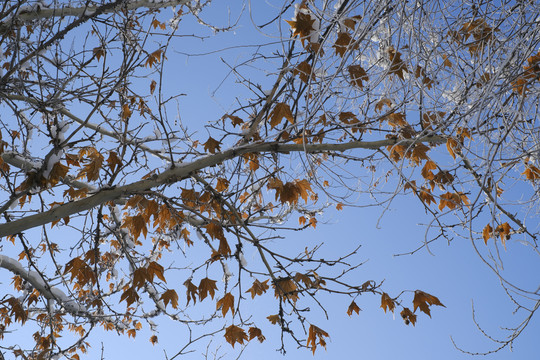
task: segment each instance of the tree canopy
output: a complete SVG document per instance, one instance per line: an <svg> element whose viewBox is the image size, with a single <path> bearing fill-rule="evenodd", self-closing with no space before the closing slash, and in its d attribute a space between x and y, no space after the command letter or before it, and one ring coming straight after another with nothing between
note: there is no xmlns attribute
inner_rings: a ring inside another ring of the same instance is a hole
<svg viewBox="0 0 540 360"><path fill-rule="evenodd" d="M540 289L507 276L503 264L518 245L539 256L540 126L537 115L540 90L540 5L533 1L454 2L422 1L301 1L237 2L229 14L218 2L187 0L44 0L38 1L6 0L0 7L0 247L0 271L5 279L0 304L0 350L22 359L83 358L90 334L111 331L133 337L146 330L157 344L160 322L167 318L192 334L182 345L172 344L170 359L184 354L197 344L216 336L236 349L250 342L273 342L284 349L284 337L314 353L324 347L332 331L312 321L311 312L325 312L335 297L348 299L342 315L358 316L364 296L378 297L383 312L400 314L405 324L415 326L418 318L429 316L445 302L427 289L388 288L382 279L362 279L358 239L331 258L318 243L287 241L291 233L318 231L325 213L354 211L355 207L370 207L382 215L400 199L422 208L425 234L411 254L429 250L435 242L465 241L492 272L519 311L520 321L503 339L496 339L493 352L511 345L531 321L540 303ZM182 74L182 61L201 61L207 69L204 73ZM207 92L208 81L218 76L217 88ZM253 308L263 296L270 307ZM213 68L224 64L229 72L217 74ZM258 254L246 262L246 250ZM538 269L536 257L528 266Z"/></svg>

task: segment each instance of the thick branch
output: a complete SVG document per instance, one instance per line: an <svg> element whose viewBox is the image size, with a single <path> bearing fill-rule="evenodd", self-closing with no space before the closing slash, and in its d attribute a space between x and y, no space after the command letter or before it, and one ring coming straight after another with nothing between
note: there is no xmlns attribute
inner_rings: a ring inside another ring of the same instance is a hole
<svg viewBox="0 0 540 360"><path fill-rule="evenodd" d="M99 8L95 6L90 6L74 7L67 5L57 8L47 8L38 3L31 6L21 8L15 16L7 20L0 23L0 34L7 30L12 22L21 23L25 23L34 20L47 18L73 16L78 17L94 13ZM128 10L132 10L140 8L147 8L151 9L162 8L170 6L183 5L189 1L187 0L174 0L162 1L141 0L137 1L130 1L126 2L125 6ZM113 13L117 8L111 8L104 11L103 13Z"/></svg>
<svg viewBox="0 0 540 360"><path fill-rule="evenodd" d="M231 148L222 152L202 157L189 163L182 163L151 178L125 185L101 190L96 194L81 200L70 202L52 209L11 222L0 225L0 237L16 234L31 228L39 226L82 212L89 210L99 205L116 199L120 197L143 192L162 185L180 181L202 169L207 168L248 153L255 153L274 152L279 153L298 152L315 153L319 152L344 151L352 149L377 149L398 144L405 145L421 142L444 143L446 139L440 136L428 136L415 139L402 140L388 139L376 141L354 141L346 143L332 144L282 144L278 142L249 144Z"/></svg>

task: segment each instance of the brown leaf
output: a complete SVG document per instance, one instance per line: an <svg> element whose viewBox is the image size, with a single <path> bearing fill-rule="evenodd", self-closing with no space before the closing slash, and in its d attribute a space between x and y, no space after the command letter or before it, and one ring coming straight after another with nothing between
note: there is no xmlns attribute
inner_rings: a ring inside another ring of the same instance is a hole
<svg viewBox="0 0 540 360"><path fill-rule="evenodd" d="M265 339L265 338L262 333L262 332L259 328L255 327L250 327L248 331L249 335L249 338L250 342L253 338L257 337L258 341L262 343Z"/></svg>
<svg viewBox="0 0 540 360"><path fill-rule="evenodd" d="M387 50L388 55L390 62L390 67L388 71L391 74L397 75L401 80L404 80L404 72L409 72L406 65L402 59L401 58L401 54L400 52L396 52L394 48L391 45Z"/></svg>
<svg viewBox="0 0 540 360"><path fill-rule="evenodd" d="M274 108L270 114L270 122L271 128L273 128L280 124L283 118L287 119L291 124L294 124L295 122L293 115L290 108L288 104L282 103L278 103Z"/></svg>
<svg viewBox="0 0 540 360"><path fill-rule="evenodd" d="M281 297L285 298L290 299L294 302L298 301L298 296L297 287L293 280L289 278L280 278L275 280L273 285L275 292L276 298Z"/></svg>
<svg viewBox="0 0 540 360"><path fill-rule="evenodd" d="M273 315L267 316L267 318L273 325L277 324L281 324L281 317L277 314L275 315Z"/></svg>
<svg viewBox="0 0 540 360"><path fill-rule="evenodd" d="M217 152L215 151L220 151L220 142L216 140L211 137L209 137L209 138L203 145L205 150L210 153L213 154Z"/></svg>
<svg viewBox="0 0 540 360"><path fill-rule="evenodd" d="M358 43L355 44L354 45L355 42L349 33L345 32L339 32L336 40L334 45L333 46L335 49L336 55L340 55L342 57L348 49L350 47L351 47L354 43L353 49L358 49Z"/></svg>
<svg viewBox="0 0 540 360"><path fill-rule="evenodd" d="M493 229L490 224L487 224L484 228L482 234L482 236L486 245L487 245L488 240L490 239L493 234Z"/></svg>
<svg viewBox="0 0 540 360"><path fill-rule="evenodd" d="M216 281L208 278L203 278L200 282L198 290L199 292L199 297L200 301L204 300L207 296L209 293L211 297L213 299L214 299L215 291L218 289L216 285Z"/></svg>
<svg viewBox="0 0 540 360"><path fill-rule="evenodd" d="M149 340L152 344L153 345L157 344L158 342L158 337L156 335L152 335Z"/></svg>
<svg viewBox="0 0 540 360"><path fill-rule="evenodd" d="M419 309L426 314L431 317L429 305L436 305L445 307L439 300L438 298L434 296L419 290L416 290L415 293L414 300L413 298L414 312L415 312L417 308L421 308Z"/></svg>
<svg viewBox="0 0 540 360"><path fill-rule="evenodd" d="M354 301L352 301L348 308L347 313L350 317L355 311L358 315L361 309L358 306Z"/></svg>
<svg viewBox="0 0 540 360"><path fill-rule="evenodd" d="M363 87L363 81L369 81L369 78L365 70L359 65L350 65L352 66L348 66L349 75L350 75L352 84L362 89Z"/></svg>
<svg viewBox="0 0 540 360"><path fill-rule="evenodd" d="M268 284L267 286L268 280L263 281L262 284L257 278L253 283L252 287L247 290L246 293L248 292L251 293L252 299L257 295L261 295L266 292L269 288Z"/></svg>
<svg viewBox="0 0 540 360"><path fill-rule="evenodd" d="M303 82L307 84L312 73L312 68L310 64L306 61L302 61L293 71L294 76L295 75L299 75L300 78Z"/></svg>
<svg viewBox="0 0 540 360"><path fill-rule="evenodd" d="M329 336L329 334L323 330L314 325L310 325L306 347L311 347L313 354L315 353L318 344L322 346L326 349L326 342L324 338Z"/></svg>
<svg viewBox="0 0 540 360"><path fill-rule="evenodd" d="M191 279L189 279L184 282L184 286L186 286L187 290L186 289L187 301L186 306L189 305L190 300L193 299L194 304L196 303L198 290L197 286L194 285L191 281Z"/></svg>
<svg viewBox="0 0 540 360"><path fill-rule="evenodd" d="M172 289L168 289L170 290L166 290L161 296L160 298L164 303L166 307L170 302L172 306L175 310L178 306L178 299L179 299L178 295L175 290ZM189 299L188 302L189 304Z"/></svg>
<svg viewBox="0 0 540 360"><path fill-rule="evenodd" d="M387 293L383 293L381 299L381 306L380 306L385 312L386 314L387 309L391 311L392 312L394 312L395 304L392 298L391 299Z"/></svg>
<svg viewBox="0 0 540 360"><path fill-rule="evenodd" d="M122 163L122 161L118 156L118 154L114 151L110 151L109 154L107 161L110 171L113 172L117 169L121 167Z"/></svg>
<svg viewBox="0 0 540 360"><path fill-rule="evenodd" d="M248 341L248 336L243 329L234 325L230 325L230 326L226 328L224 338L225 336L226 341L231 344L234 349L235 342L236 343L240 343L242 346L244 343L244 341Z"/></svg>
<svg viewBox="0 0 540 360"><path fill-rule="evenodd" d="M124 299L126 302L128 307L139 299L139 295L134 287L130 287L126 290L125 290L121 296L120 301L121 303Z"/></svg>
<svg viewBox="0 0 540 360"><path fill-rule="evenodd" d="M299 35L303 46L304 42L307 37L310 36L312 30L314 30L313 25L316 19L312 19L310 15L299 11L296 15L296 20L288 21L290 20L284 20L289 24L293 30L293 38Z"/></svg>
<svg viewBox="0 0 540 360"><path fill-rule="evenodd" d="M216 306L216 310L219 310L221 308L223 316L225 316L228 311L230 310L233 316L234 314L234 297L231 293L227 293L223 298L218 301L217 302Z"/></svg>
<svg viewBox="0 0 540 360"><path fill-rule="evenodd" d="M414 327L417 319L417 316L408 308L404 308L401 312L400 314L404 321L406 325L409 325L409 323L412 323Z"/></svg>

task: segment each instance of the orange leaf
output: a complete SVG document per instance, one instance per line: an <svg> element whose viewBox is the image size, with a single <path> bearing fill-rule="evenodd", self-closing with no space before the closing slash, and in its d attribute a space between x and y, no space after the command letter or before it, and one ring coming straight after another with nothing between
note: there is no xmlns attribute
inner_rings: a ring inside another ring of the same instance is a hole
<svg viewBox="0 0 540 360"><path fill-rule="evenodd" d="M158 337L156 335L152 335L149 340L151 340L149 341L153 344L151 345L154 345L158 343Z"/></svg>
<svg viewBox="0 0 540 360"><path fill-rule="evenodd" d="M426 314L431 317L429 305L436 305L445 307L439 300L438 298L434 296L419 290L416 290L415 293L414 300L413 298L414 312L415 312L417 308L421 308L419 309Z"/></svg>
<svg viewBox="0 0 540 360"><path fill-rule="evenodd" d="M244 341L248 341L248 336L243 329L234 325L230 325L230 326L226 328L225 334L224 336L227 342L231 344L234 349L235 342L236 343L244 344Z"/></svg>
<svg viewBox="0 0 540 360"><path fill-rule="evenodd" d="M508 222L505 222L505 223L498 225L495 229L495 233L498 233L499 237L500 236L503 246L505 246L505 242L510 238L510 231L512 230Z"/></svg>
<svg viewBox="0 0 540 360"><path fill-rule="evenodd" d="M323 330L314 325L310 325L306 347L311 347L313 354L315 353L317 346L317 342L318 340L318 344L322 346L326 349L326 343L324 337L329 337L329 334Z"/></svg>
<svg viewBox="0 0 540 360"><path fill-rule="evenodd" d="M154 261L149 263L147 270L147 277L148 281L152 283L153 281L153 277L155 276L157 277L161 280L166 283L166 281L163 274L164 270L163 266Z"/></svg>
<svg viewBox="0 0 540 360"><path fill-rule="evenodd" d="M234 314L234 296L228 292L223 298L218 301L217 300L216 308L218 311L220 307L221 308L223 316L225 316L229 309L231 312L233 316Z"/></svg>
<svg viewBox="0 0 540 360"><path fill-rule="evenodd" d="M391 100L387 98L384 98L377 102L377 103L375 106L375 111L377 112L379 112L384 108L382 107L386 105L390 109L392 105L392 101Z"/></svg>
<svg viewBox="0 0 540 360"><path fill-rule="evenodd" d="M421 174L426 180L430 180L434 179L434 175L432 171L431 170L437 169L437 167L436 163L430 160L428 160L422 169Z"/></svg>
<svg viewBox="0 0 540 360"><path fill-rule="evenodd" d="M361 309L358 306L354 301L352 301L348 308L347 313L350 317L355 311L358 315Z"/></svg>
<svg viewBox="0 0 540 360"><path fill-rule="evenodd" d="M490 239L493 234L493 229L490 224L487 224L484 228L482 234L482 236L486 245L487 245L487 241Z"/></svg>
<svg viewBox="0 0 540 360"><path fill-rule="evenodd" d="M386 314L387 309L391 311L392 312L394 312L395 304L392 298L391 299L387 293L383 293L381 299L381 306L380 306L385 312Z"/></svg>
<svg viewBox="0 0 540 360"><path fill-rule="evenodd" d="M447 149L449 153L454 159L456 158L456 154L459 154L460 152L460 146L458 142L454 139L453 138L449 138L446 143Z"/></svg>

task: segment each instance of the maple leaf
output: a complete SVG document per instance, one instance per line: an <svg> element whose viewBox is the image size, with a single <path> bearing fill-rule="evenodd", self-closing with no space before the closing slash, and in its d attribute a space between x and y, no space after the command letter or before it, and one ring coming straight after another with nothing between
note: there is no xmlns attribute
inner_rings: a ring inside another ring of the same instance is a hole
<svg viewBox="0 0 540 360"><path fill-rule="evenodd" d="M191 281L191 279L189 279L184 282L184 286L186 286L187 290L186 289L187 301L186 305L189 305L190 300L193 299L194 305L196 302L198 290L197 286L194 285Z"/></svg>
<svg viewBox="0 0 540 360"><path fill-rule="evenodd" d="M214 300L215 292L217 290L216 281L208 278L203 278L205 279L201 279L198 289L199 293L199 297L200 301L204 300L208 295L209 293L211 297Z"/></svg>
<svg viewBox="0 0 540 360"><path fill-rule="evenodd" d="M359 65L350 65L352 66L348 66L348 71L351 78L351 83L356 86L357 86L362 89L363 87L363 81L369 81L369 78L365 70Z"/></svg>
<svg viewBox="0 0 540 360"><path fill-rule="evenodd" d="M540 179L540 170L539 168L535 166L530 164L526 164L526 167L524 172L520 174L525 175L526 179L531 181L533 182L539 179Z"/></svg>
<svg viewBox="0 0 540 360"><path fill-rule="evenodd" d="M281 317L277 314L275 315L273 315L267 316L267 318L273 325L277 324L281 324Z"/></svg>
<svg viewBox="0 0 540 360"><path fill-rule="evenodd" d="M435 200L430 190L429 189L422 186L420 191L419 194L420 199L427 205L429 206L431 203L435 203Z"/></svg>
<svg viewBox="0 0 540 360"><path fill-rule="evenodd" d="M404 80L404 72L409 72L406 65L401 58L401 54L400 52L396 52L394 48L391 45L387 50L388 55L390 62L390 67L388 71L390 74L394 74L398 76L401 80Z"/></svg>
<svg viewBox="0 0 540 360"><path fill-rule="evenodd" d="M411 160L417 165L419 165L422 160L429 160L429 156L428 158L427 153L430 149L429 147L423 144L419 143L415 145L415 146L412 153Z"/></svg>
<svg viewBox="0 0 540 360"><path fill-rule="evenodd" d="M401 312L400 314L404 321L406 325L409 325L409 323L412 323L414 327L417 319L417 316L408 308L404 308Z"/></svg>
<svg viewBox="0 0 540 360"><path fill-rule="evenodd" d="M247 290L246 293L248 292L251 293L252 299L257 295L261 295L266 292L269 288L268 284L267 286L268 280L261 282L257 279L254 280L252 287Z"/></svg>
<svg viewBox="0 0 540 360"><path fill-rule="evenodd" d="M168 290L166 290L161 296L160 298L164 303L166 307L170 302L172 306L175 310L178 306L178 299L179 299L178 295L175 290L171 289Z"/></svg>
<svg viewBox="0 0 540 360"><path fill-rule="evenodd" d="M488 240L490 239L493 234L493 229L490 224L487 224L484 228L482 234L482 236L486 245L487 245Z"/></svg>
<svg viewBox="0 0 540 360"><path fill-rule="evenodd" d="M449 153L454 159L456 158L456 154L459 154L461 150L460 144L456 140L452 138L448 138L446 145Z"/></svg>
<svg viewBox="0 0 540 360"><path fill-rule="evenodd" d="M141 214L137 214L139 215L125 217L124 222L123 220L122 228L128 228L128 229L135 240L139 238L141 231L146 239L148 230L147 229L146 222L144 218Z"/></svg>
<svg viewBox="0 0 540 360"><path fill-rule="evenodd" d="M430 160L428 160L422 169L421 172L422 177L423 177L427 180L432 180L434 177L434 175L432 171L431 170L437 169L437 167L436 163Z"/></svg>
<svg viewBox="0 0 540 360"><path fill-rule="evenodd" d="M133 281L132 286L138 289L142 287L146 283L147 277L146 268L137 268L133 273Z"/></svg>
<svg viewBox="0 0 540 360"><path fill-rule="evenodd" d="M314 325L310 325L309 332L308 331L307 347L310 347L310 343L313 354L315 353L317 346L317 342L318 340L318 344L322 346L326 349L326 342L324 338L329 336L329 334L325 331L321 329Z"/></svg>
<svg viewBox="0 0 540 360"><path fill-rule="evenodd" d="M128 289L123 292L121 296L120 301L121 303L124 299L126 302L128 307L135 302L139 300L139 296L135 288L133 287L129 287Z"/></svg>
<svg viewBox="0 0 540 360"><path fill-rule="evenodd" d="M94 148L84 148L79 153L79 157L88 156L88 162L81 170L77 176L77 178L81 178L85 175L88 181L93 181L98 179L99 175L99 170L101 169L104 159L103 155Z"/></svg>
<svg viewBox="0 0 540 360"><path fill-rule="evenodd" d="M499 225L495 228L494 232L498 234L500 236L503 246L505 246L505 242L510 238L510 232L512 229L508 223L509 222L505 222L505 223Z"/></svg>
<svg viewBox="0 0 540 360"><path fill-rule="evenodd" d="M312 69L311 65L306 61L302 61L293 71L293 75L299 75L300 79L305 83L307 84L312 73Z"/></svg>
<svg viewBox="0 0 540 360"><path fill-rule="evenodd" d="M273 128L280 124L283 118L287 119L291 124L294 124L295 122L293 115L290 108L288 104L282 103L278 103L274 108L270 114L270 122L271 128Z"/></svg>
<svg viewBox="0 0 540 360"><path fill-rule="evenodd" d="M386 314L387 309L391 311L392 312L394 312L395 304L392 298L391 299L387 293L383 293L381 297L381 303L380 307L385 311Z"/></svg>
<svg viewBox="0 0 540 360"><path fill-rule="evenodd" d="M223 316L225 316L229 309L231 312L233 316L234 314L234 297L231 293L227 293L223 298L218 301L217 302L216 306L216 310L219 310L221 308Z"/></svg>
<svg viewBox="0 0 540 360"><path fill-rule="evenodd" d="M299 36L303 46L304 42L307 37L310 36L312 30L314 30L313 25L316 19L312 19L309 13L299 12L296 15L296 19L291 21L289 20L284 20L289 24L293 30L293 37Z"/></svg>
<svg viewBox="0 0 540 360"><path fill-rule="evenodd" d="M100 46L93 49L93 54L99 62L101 57L103 57L105 54L105 48Z"/></svg>
<svg viewBox="0 0 540 360"><path fill-rule="evenodd" d="M415 313L417 308L431 317L429 305L436 305L445 307L439 300L438 298L434 296L419 290L415 290L415 295L413 300L414 310Z"/></svg>
<svg viewBox="0 0 540 360"><path fill-rule="evenodd" d="M215 188L216 191L221 192L226 191L229 186L229 180L222 178L218 178L217 180L217 184Z"/></svg>
<svg viewBox="0 0 540 360"><path fill-rule="evenodd" d="M212 154L216 153L216 151L220 151L220 144L222 143L216 140L211 137L209 137L209 138L203 145L205 150Z"/></svg>
<svg viewBox="0 0 540 360"><path fill-rule="evenodd" d="M313 284L313 282L310 277L306 274L304 274L297 272L294 277L294 279L298 284L300 281L303 282L306 288L312 288Z"/></svg>
<svg viewBox="0 0 540 360"><path fill-rule="evenodd" d="M358 315L360 310L361 312L361 310L355 302L356 301L352 301L348 308L347 313L350 317L355 311Z"/></svg>
<svg viewBox="0 0 540 360"><path fill-rule="evenodd" d="M262 333L262 332L259 328L255 327L250 327L248 331L249 335L249 341L250 341L256 337L257 337L258 341L262 343L265 339L265 338Z"/></svg>
<svg viewBox="0 0 540 360"><path fill-rule="evenodd" d="M153 345L157 344L158 342L158 337L156 335L152 335L149 340L152 344Z"/></svg>
<svg viewBox="0 0 540 360"><path fill-rule="evenodd" d="M166 283L166 282L165 278L163 274L164 270L163 266L154 261L153 261L148 264L147 271L147 277L148 281L152 283L153 281L153 277L156 276L161 280Z"/></svg>
<svg viewBox="0 0 540 360"><path fill-rule="evenodd" d="M110 151L109 154L109 156L107 160L108 165L111 171L113 172L117 169L122 165L122 161L118 156L118 154L114 151Z"/></svg>
<svg viewBox="0 0 540 360"><path fill-rule="evenodd" d="M284 297L290 299L295 302L299 299L296 285L292 279L288 278L279 278L274 281L273 285L275 292L275 298Z"/></svg>
<svg viewBox="0 0 540 360"><path fill-rule="evenodd" d="M226 328L224 338L225 336L226 341L231 344L234 349L235 342L236 343L240 343L242 346L244 343L244 341L248 341L248 336L243 329L234 325L230 325L230 326Z"/></svg>
<svg viewBox="0 0 540 360"><path fill-rule="evenodd" d="M461 197L456 193L447 192L447 193L441 195L440 197L440 201L439 210L443 210L446 205L450 210L452 210L456 208L456 207L461 206Z"/></svg>
<svg viewBox="0 0 540 360"><path fill-rule="evenodd" d="M345 32L339 32L336 40L333 46L333 48L335 48L336 55L340 55L342 57L351 45L355 45L351 48L353 49L358 49L359 44L358 43L354 44L355 42L349 33Z"/></svg>
<svg viewBox="0 0 540 360"><path fill-rule="evenodd" d="M226 114L222 117L223 123L225 119L230 119L232 124L234 128L235 127L238 125L242 125L244 123L242 119L240 117L233 115Z"/></svg>
<svg viewBox="0 0 540 360"><path fill-rule="evenodd" d="M164 51L161 49L159 49L149 54L147 60L145 64L146 67L154 67L152 66L156 63L160 63L162 54Z"/></svg>
<svg viewBox="0 0 540 360"><path fill-rule="evenodd" d="M387 98L384 98L377 102L377 103L375 106L375 110L376 112L380 112L383 108L383 106L388 106L386 107L391 108L392 106L392 102L391 100Z"/></svg>

